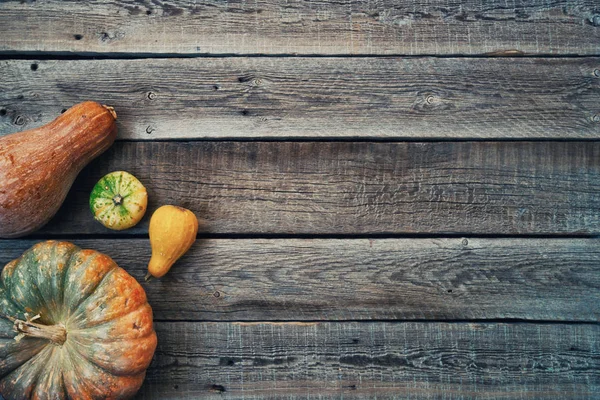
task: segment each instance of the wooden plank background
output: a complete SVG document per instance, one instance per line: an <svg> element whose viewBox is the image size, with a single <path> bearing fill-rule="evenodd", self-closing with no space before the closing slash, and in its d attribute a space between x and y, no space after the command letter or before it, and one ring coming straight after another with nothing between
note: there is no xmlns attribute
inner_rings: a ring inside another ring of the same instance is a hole
<svg viewBox="0 0 600 400"><path fill-rule="evenodd" d="M163 278L143 284L157 320L226 321L402 320L464 320L507 319L597 322L600 318L600 239L508 239L454 238L443 239L203 239ZM150 246L147 239L73 240L76 245L105 252L137 279L143 281L150 255ZM17 242L0 241L0 260L15 259L36 241L24 240Z"/></svg>
<svg viewBox="0 0 600 400"><path fill-rule="evenodd" d="M600 58L442 58L427 57L423 58L217 58L184 59L0 61L0 72L4 78L0 92L0 135L41 125L55 118L63 110L81 101L92 99L115 107L118 113L119 138L139 140L217 138L363 138L386 139L520 139L560 138L595 139L600 138Z"/></svg>
<svg viewBox="0 0 600 400"><path fill-rule="evenodd" d="M39 240L57 238L106 252L141 282L149 256L148 221L152 211L166 202L189 207L204 220L201 239L164 279L143 283L153 307L160 344L138 399L246 398L513 399L597 399L600 392L599 338L600 128L600 9L594 0L505 2L500 0L358 1L106 1L13 0L0 2L0 136L42 125L76 102L92 99L117 107L119 142L81 173L59 213L50 224L30 238L0 241L0 266ZM138 227L116 234L93 221L87 205L91 188L104 173L122 169L136 174L149 189L149 213Z"/></svg>
<svg viewBox="0 0 600 400"><path fill-rule="evenodd" d="M0 51L105 53L184 54L398 54L412 55L453 54L484 54L515 50L529 54L565 54L598 55L600 51L600 11L595 0L507 2L503 0L469 0L458 2L439 0L324 1L296 0L281 2L271 0L249 1L241 0L231 1L203 0L191 2L182 0L133 2L121 0L94 1L93 6L79 1L46 0L2 2L0 19Z"/></svg>
<svg viewBox="0 0 600 400"><path fill-rule="evenodd" d="M89 195L95 183L106 173L117 170L130 171L146 185L149 192L149 213L136 228L120 232L120 235L146 234L150 213L161 204L176 204L190 209L206 220L203 230L208 234L299 235L346 234L458 234L597 235L600 231L600 142L489 142L374 143L354 142L228 142L120 142L81 174L62 209L51 224L41 230L39 235L113 234L94 220L89 210Z"/></svg>
<svg viewBox="0 0 600 400"><path fill-rule="evenodd" d="M158 337L157 362L148 373L147 380L139 397L145 399L239 398L260 399L356 398L411 399L508 399L529 398L552 399L592 399L597 397L600 365L599 325L441 323L347 323L214 323L180 322L156 324Z"/></svg>

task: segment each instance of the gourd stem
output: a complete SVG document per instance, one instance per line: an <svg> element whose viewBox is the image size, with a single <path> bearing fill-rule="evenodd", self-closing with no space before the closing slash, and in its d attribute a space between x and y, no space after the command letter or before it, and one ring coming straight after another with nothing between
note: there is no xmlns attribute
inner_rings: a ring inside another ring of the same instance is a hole
<svg viewBox="0 0 600 400"><path fill-rule="evenodd" d="M144 278L146 282L148 282L152 280L153 278L153 277L150 272L148 272L145 277L146 278Z"/></svg>
<svg viewBox="0 0 600 400"><path fill-rule="evenodd" d="M26 321L10 318L14 320L14 329L21 334L25 336L41 338L50 340L53 343L59 345L63 345L67 338L67 329L62 325L46 325L40 324L30 321Z"/></svg>

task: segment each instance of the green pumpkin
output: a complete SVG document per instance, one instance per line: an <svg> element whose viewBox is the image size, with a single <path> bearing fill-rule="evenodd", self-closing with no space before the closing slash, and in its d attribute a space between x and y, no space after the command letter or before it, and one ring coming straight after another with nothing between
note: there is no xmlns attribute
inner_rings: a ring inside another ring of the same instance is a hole
<svg viewBox="0 0 600 400"><path fill-rule="evenodd" d="M90 196L90 208L96 220L103 224L107 228L115 230L122 230L130 228L134 226L141 220L145 213L147 208L147 193L146 189L136 177L124 171L115 171L101 178L94 187Z"/></svg>
<svg viewBox="0 0 600 400"><path fill-rule="evenodd" d="M121 268L108 256L92 250L83 250L70 243L47 241L34 246L17 259L7 264L2 271L0 282L0 395L7 400L46 399L129 399L136 393L143 381L156 346L156 335L153 329L152 312L143 289L134 278Z"/></svg>

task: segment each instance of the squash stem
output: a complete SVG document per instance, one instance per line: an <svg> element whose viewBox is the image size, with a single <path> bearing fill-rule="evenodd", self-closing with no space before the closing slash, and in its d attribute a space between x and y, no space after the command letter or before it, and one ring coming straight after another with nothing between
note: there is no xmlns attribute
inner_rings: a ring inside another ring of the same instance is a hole
<svg viewBox="0 0 600 400"><path fill-rule="evenodd" d="M114 109L115 108L110 106L104 105L102 106L109 111L115 120L117 119L117 115Z"/></svg>
<svg viewBox="0 0 600 400"><path fill-rule="evenodd" d="M152 280L153 278L153 277L150 272L148 272L145 277L146 278L144 278L146 282L148 282Z"/></svg>
<svg viewBox="0 0 600 400"><path fill-rule="evenodd" d="M65 342L67 338L67 329L62 325L45 325L32 322L32 319L25 321L13 318L10 319L14 321L14 329L20 334L18 337L26 336L47 339L53 343L62 346Z"/></svg>

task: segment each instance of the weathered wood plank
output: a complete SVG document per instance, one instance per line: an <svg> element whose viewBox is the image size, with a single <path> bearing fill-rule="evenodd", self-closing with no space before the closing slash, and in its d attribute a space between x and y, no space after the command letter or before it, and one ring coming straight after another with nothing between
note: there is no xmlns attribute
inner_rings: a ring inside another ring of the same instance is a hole
<svg viewBox="0 0 600 400"><path fill-rule="evenodd" d="M554 239L469 239L280 240L253 239L235 240L213 239L199 241L166 277L143 285L158 320L206 320L233 321L423 319L453 320L514 318L532 320L600 321L600 241L589 239L562 240ZM150 253L148 239L119 240L74 240L79 246L103 251L139 280L143 281ZM34 241L0 241L0 266L19 256Z"/></svg>
<svg viewBox="0 0 600 400"><path fill-rule="evenodd" d="M119 138L136 140L218 138L358 138L502 138L600 138L600 58L564 59L500 58L496 59L436 58L206 58L198 59L91 60L0 61L0 135L41 125L55 118L62 110L82 101L92 99L115 106L118 114Z"/></svg>
<svg viewBox="0 0 600 400"><path fill-rule="evenodd" d="M0 9L0 51L37 51L111 53L247 54L482 54L513 50L534 54L600 54L600 13L595 0L507 2L502 0L471 0L455 2L441 0L393 1L330 1L298 0L282 2L271 0L247 1L230 1L206 0L194 1L174 0L169 2L116 0L95 1L92 7L85 2L60 0L20 1L2 1Z"/></svg>
<svg viewBox="0 0 600 400"><path fill-rule="evenodd" d="M59 214L39 234L61 234L112 233L92 219L89 209L89 195L94 184L107 172L124 169L138 177L149 190L149 212L139 225L121 233L125 235L146 233L150 214L161 204L176 204L188 208L207 221L205 231L215 234L381 234L427 233L490 234L599 234L600 227L600 142L442 142L418 143L303 142L120 142L81 173Z"/></svg>
<svg viewBox="0 0 600 400"><path fill-rule="evenodd" d="M159 346L138 399L244 398L253 399L363 398L442 399L597 399L600 394L600 325L432 323L258 323L156 323Z"/></svg>

